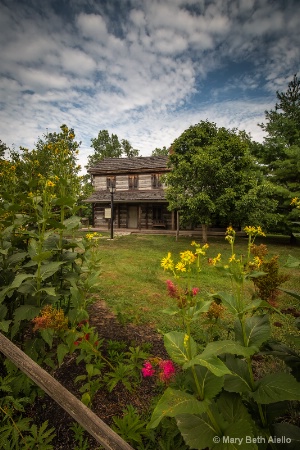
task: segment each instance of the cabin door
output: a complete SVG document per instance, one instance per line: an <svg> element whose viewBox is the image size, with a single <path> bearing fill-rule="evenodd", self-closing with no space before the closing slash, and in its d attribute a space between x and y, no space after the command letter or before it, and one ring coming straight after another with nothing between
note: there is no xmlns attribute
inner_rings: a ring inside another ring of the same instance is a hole
<svg viewBox="0 0 300 450"><path fill-rule="evenodd" d="M136 206L129 206L128 209L128 228L137 228L138 226L138 207Z"/></svg>

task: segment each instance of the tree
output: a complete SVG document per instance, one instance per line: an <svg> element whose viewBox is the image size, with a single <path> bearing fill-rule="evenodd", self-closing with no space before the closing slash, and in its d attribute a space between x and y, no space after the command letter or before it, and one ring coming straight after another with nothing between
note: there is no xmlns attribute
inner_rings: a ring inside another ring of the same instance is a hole
<svg viewBox="0 0 300 450"><path fill-rule="evenodd" d="M288 84L287 92L277 92L276 94L278 101L275 106L275 110L265 111L266 124L259 124L267 134L263 145L256 148L253 152L266 167L266 171L269 177L277 187L277 198L279 202L282 221L282 225L287 229L291 229L291 223L294 219L295 211L291 209L290 204L293 197L300 197L300 81L295 74L293 78Z"/></svg>
<svg viewBox="0 0 300 450"><path fill-rule="evenodd" d="M168 156L169 154L169 148L168 150L165 146L161 148L155 148L152 152L151 156Z"/></svg>
<svg viewBox="0 0 300 450"><path fill-rule="evenodd" d="M248 222L252 225L267 225L275 218L272 213L277 204L271 197L273 188L271 184L265 181L249 150L250 144L250 137L244 132L222 128L217 128L216 124L204 120L183 132L181 136L174 141L171 147L170 162L171 171L166 176L167 189L166 193L171 209L180 209L183 224L202 224L203 240L207 241L207 226L216 223L227 225L240 226Z"/></svg>
<svg viewBox="0 0 300 450"><path fill-rule="evenodd" d="M111 134L111 136L107 130L100 130L97 137L91 139L92 145L90 146L94 148L94 154L88 156L88 163L87 168L91 167L95 165L100 161L105 158L119 158L124 155L127 157L134 157L139 155L139 150L134 150L129 141L124 139L120 143L118 136L115 134Z"/></svg>

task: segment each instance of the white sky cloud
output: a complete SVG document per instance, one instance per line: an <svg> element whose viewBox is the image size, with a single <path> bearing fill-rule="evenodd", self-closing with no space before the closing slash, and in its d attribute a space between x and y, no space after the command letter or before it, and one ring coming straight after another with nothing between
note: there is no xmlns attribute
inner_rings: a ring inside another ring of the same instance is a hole
<svg viewBox="0 0 300 450"><path fill-rule="evenodd" d="M237 127L251 133L254 139L263 140L263 132L256 124L264 121L264 111L275 106L277 89L285 90L289 81L300 68L300 2L279 0L166 0L162 1L131 0L127 2L66 0L60 3L49 0L45 6L37 0L0 0L0 44L2 48L0 88L0 139L8 145L32 147L39 136L48 131L58 131L62 122L74 128L78 140L82 141L80 157L83 166L86 162L87 154L91 152L90 141L102 128L127 140L144 155L149 155L155 147L169 146L176 137L191 125L206 119L216 122L218 126Z"/></svg>

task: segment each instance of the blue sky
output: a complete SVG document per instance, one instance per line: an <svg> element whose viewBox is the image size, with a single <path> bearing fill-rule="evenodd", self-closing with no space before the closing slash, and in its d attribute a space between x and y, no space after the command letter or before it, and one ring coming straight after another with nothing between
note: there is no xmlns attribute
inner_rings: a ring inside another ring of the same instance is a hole
<svg viewBox="0 0 300 450"><path fill-rule="evenodd" d="M246 130L257 141L263 141L263 132L257 125L265 120L265 111L275 107L277 90L285 90L294 73L300 72L300 0L292 0L47 0L0 0L1 75L0 80L0 139L9 146L33 148L37 138L47 131L59 131L59 126L64 123L75 130L76 138L81 141L80 162L84 165L91 150L90 141L102 128L118 135L120 139L126 139L145 156L150 155L154 148L168 146L189 126L207 119L221 126Z"/></svg>

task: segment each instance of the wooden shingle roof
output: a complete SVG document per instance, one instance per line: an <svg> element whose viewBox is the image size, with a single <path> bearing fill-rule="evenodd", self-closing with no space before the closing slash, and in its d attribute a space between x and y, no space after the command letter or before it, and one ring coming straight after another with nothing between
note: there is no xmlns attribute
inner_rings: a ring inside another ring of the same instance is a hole
<svg viewBox="0 0 300 450"><path fill-rule="evenodd" d="M167 165L168 156L151 156L149 157L118 158L106 158L100 161L94 166L87 170L91 174L105 174L110 175L118 173L131 173L152 172L154 171L159 172L164 172L168 170Z"/></svg>

